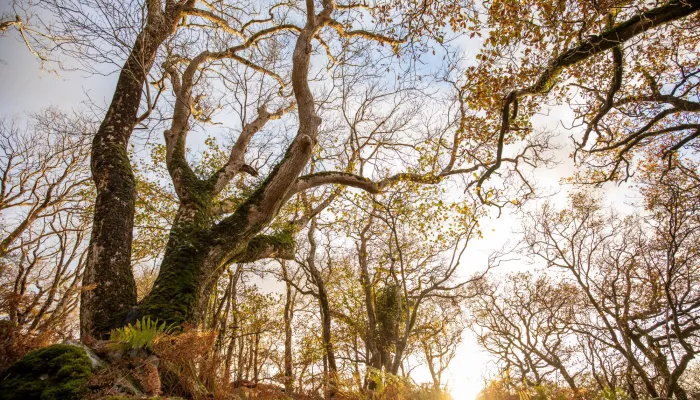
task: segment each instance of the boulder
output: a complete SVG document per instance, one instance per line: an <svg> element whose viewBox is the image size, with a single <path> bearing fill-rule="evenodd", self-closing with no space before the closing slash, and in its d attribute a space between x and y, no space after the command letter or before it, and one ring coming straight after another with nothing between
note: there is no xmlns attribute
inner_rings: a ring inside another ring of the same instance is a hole
<svg viewBox="0 0 700 400"><path fill-rule="evenodd" d="M88 382L93 373L93 362L88 356L84 348L76 346L63 344L57 344L30 352L7 369L0 378L0 400L67 400L80 399L88 392Z"/></svg>

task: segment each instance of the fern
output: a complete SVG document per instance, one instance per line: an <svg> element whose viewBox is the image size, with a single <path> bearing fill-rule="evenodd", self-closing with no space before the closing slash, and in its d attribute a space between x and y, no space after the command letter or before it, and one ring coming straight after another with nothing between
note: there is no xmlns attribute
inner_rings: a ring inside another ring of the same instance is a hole
<svg viewBox="0 0 700 400"><path fill-rule="evenodd" d="M153 321L148 317L144 317L140 320L137 320L135 325L129 324L124 327L113 329L110 333L110 345L116 350L124 351L146 349L152 352L154 343L162 336L170 334L173 330L174 324L168 325L164 322L159 325L157 320Z"/></svg>

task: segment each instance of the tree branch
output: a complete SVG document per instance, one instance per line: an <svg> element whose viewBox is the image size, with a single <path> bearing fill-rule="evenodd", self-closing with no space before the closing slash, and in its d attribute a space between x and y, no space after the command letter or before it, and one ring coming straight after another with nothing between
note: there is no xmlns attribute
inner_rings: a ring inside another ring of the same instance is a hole
<svg viewBox="0 0 700 400"><path fill-rule="evenodd" d="M477 193L480 199L485 202L481 188L483 184L501 165L505 136L510 130L510 122L516 115L511 115L510 108L521 98L527 96L547 93L556 84L556 79L565 69L583 61L602 52L609 50L642 33L659 26L688 16L700 10L700 0L672 0L665 4L636 15L625 21L598 35L593 36L555 58L541 74L535 83L528 87L511 91L504 99L501 111L501 127L498 136L496 162L483 173L477 183Z"/></svg>
<svg viewBox="0 0 700 400"><path fill-rule="evenodd" d="M293 236L290 233L282 231L273 235L258 235L254 237L249 241L246 249L235 256L231 262L240 263L248 263L267 258L275 258L289 260L293 260L295 253L295 244Z"/></svg>
<svg viewBox="0 0 700 400"><path fill-rule="evenodd" d="M268 121L278 119L288 112L294 109L296 103L292 103L286 107L281 108L271 114L264 105L258 109L258 115L252 122L245 124L236 142L232 148L228 159L225 165L208 179L213 185L213 193L217 194L221 192L235 175L240 171L246 172L257 177L257 172L251 167L245 164L244 157L248 146L253 136L262 129Z"/></svg>

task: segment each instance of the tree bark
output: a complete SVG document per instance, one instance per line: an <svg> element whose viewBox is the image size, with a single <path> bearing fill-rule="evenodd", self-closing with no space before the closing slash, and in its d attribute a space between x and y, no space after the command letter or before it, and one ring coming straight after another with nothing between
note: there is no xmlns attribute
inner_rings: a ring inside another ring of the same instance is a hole
<svg viewBox="0 0 700 400"><path fill-rule="evenodd" d="M360 282L364 293L367 318L367 331L365 335L365 340L369 356L369 366L378 371L382 369L382 359L376 339L378 338L376 317L372 292L372 284L370 280L368 262L367 258L368 254L367 243L369 239L368 234L374 219L370 216L368 222L363 229L360 236L360 245L358 249L358 255L360 267ZM371 392L376 391L377 385L375 380L369 372L365 378L365 387Z"/></svg>
<svg viewBox="0 0 700 400"><path fill-rule="evenodd" d="M230 383L233 355L238 339L239 322L238 317L238 306L236 294L238 280L242 271L239 265L232 277L232 283L230 296L232 320L232 326L230 334L230 341L226 353L224 374L223 376L224 384Z"/></svg>
<svg viewBox="0 0 700 400"><path fill-rule="evenodd" d="M131 263L131 251L136 194L134 176L127 153L127 147L130 136L137 122L143 87L156 56L158 48L174 30L184 4L177 4L162 12L160 2L151 0L148 5L148 13L145 27L139 34L126 61L121 70L110 106L92 142L91 159L92 176L97 189L92 231L83 283L84 290L81 295L81 335L102 338L106 337L111 329L122 325L127 312L136 304L136 290Z"/></svg>
<svg viewBox="0 0 700 400"><path fill-rule="evenodd" d="M160 270L151 292L139 305L132 318L138 318L142 315L180 325L185 322L196 323L203 317L209 294L226 265L236 262L250 262L262 258L272 257L289 258L293 252L294 244L292 236L284 232L276 236L264 235L253 236L263 227L252 230L231 228L232 233L222 234L209 227L211 199L198 204L182 204L170 233L168 242Z"/></svg>

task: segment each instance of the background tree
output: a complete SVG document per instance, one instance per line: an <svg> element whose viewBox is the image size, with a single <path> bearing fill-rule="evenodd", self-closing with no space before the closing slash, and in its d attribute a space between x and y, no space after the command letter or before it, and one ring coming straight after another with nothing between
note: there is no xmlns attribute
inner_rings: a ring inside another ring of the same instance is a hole
<svg viewBox="0 0 700 400"><path fill-rule="evenodd" d="M2 370L27 351L59 339L74 336L73 325L80 289L80 279L85 263L86 238L89 233L89 221L87 215L90 211L93 192L89 179L88 160L88 139L95 126L82 115L69 115L50 109L37 114L24 126L19 120L4 120L0 125L0 150L2 154L0 162L0 215L2 222L0 229L0 308L2 315Z"/></svg>
<svg viewBox="0 0 700 400"><path fill-rule="evenodd" d="M476 220L470 208L436 202L434 195L440 189L418 185L409 197L403 190L391 190L379 197L364 199L365 203L353 204L352 200L345 205L337 204L332 211L348 217L358 206L366 212L354 214L351 221L333 219L320 225L328 232L334 232L326 240L328 244L328 270L334 272L327 278L337 282L330 291L332 302L332 315L344 341L338 344L338 359L346 360L345 369L357 377L355 383L361 388L376 390L392 375L409 376L412 369L408 362L419 350L421 342L431 350L436 349L436 341L445 339L449 332L448 324L459 324L458 305L466 294L460 290L466 281L454 273L461 262L461 254L470 238L478 235ZM436 317L431 311L445 308L449 304L453 307L454 319L441 326L430 319ZM349 248L339 247L333 243L347 235L353 237ZM427 223L445 218L444 226ZM439 366L436 362L434 371L437 377ZM446 365L450 357L441 359ZM476 274L471 280L479 279L480 275Z"/></svg>
<svg viewBox="0 0 700 400"><path fill-rule="evenodd" d="M574 322L576 313L580 311L578 298L579 294L575 286L564 283L555 283L545 275L536 278L527 273L507 275L501 283L488 283L477 289L480 294L469 304L473 317L470 322L480 344L497 357L504 370L508 370L512 379L530 386L541 386L547 384L555 384L567 386L575 393L580 389L576 378L582 371L577 359Z"/></svg>
<svg viewBox="0 0 700 400"><path fill-rule="evenodd" d="M528 254L545 261L548 271L566 273L555 281L559 291L552 291L547 283L552 278L512 279L512 286L501 294L493 289L481 288L480 302L472 307L483 343L502 360L504 368L516 373L515 378L539 385L554 369L582 395L584 388L600 394L624 392L631 398L667 397L688 398L686 390L679 381L698 349L697 261L697 240L696 195L686 189L695 181L682 178L684 171L677 169L662 175L668 179L643 181L647 214L625 217L605 210L597 198L581 193L573 195L568 209L558 210L549 205L527 216L524 235Z"/></svg>
<svg viewBox="0 0 700 400"><path fill-rule="evenodd" d="M546 260L550 265L568 269L587 298L602 331L597 334L630 364L634 374L643 384L643 391L652 396L676 396L683 399L687 395L677 384L677 379L693 357L698 326L694 323L695 274L681 272L695 262L695 245L697 225L685 216L682 208L661 212L655 215L658 221L685 221L661 232L652 227L647 237L639 220L630 219L624 220L610 215L608 224L603 223L605 218L593 201L580 196L570 214L560 214L558 219L547 210L539 216L556 222L545 223L543 219L525 237L533 252ZM682 237L679 248L673 243ZM684 265L674 266L681 258ZM563 245L561 240L567 240L570 245ZM685 230L679 238L680 229ZM556 242L560 250L555 250Z"/></svg>
<svg viewBox="0 0 700 400"><path fill-rule="evenodd" d="M307 276L307 280L313 283L314 289L302 293L313 295L317 299L320 313L321 321L324 365L324 381L327 381L328 388L323 392L327 392L329 398L335 398L338 390L338 368L336 362L334 347L334 342L332 336L332 316L326 282L316 262L317 243L315 238L317 223L314 217L309 225L308 234L308 254L305 260L299 262Z"/></svg>
<svg viewBox="0 0 700 400"><path fill-rule="evenodd" d="M456 355L458 347L462 340L465 325L460 304L452 299L440 299L433 304L429 304L430 310L425 310L422 320L418 326L420 347L425 363L431 375L433 388L438 389L444 389L443 375Z"/></svg>
<svg viewBox="0 0 700 400"><path fill-rule="evenodd" d="M476 57L479 63L466 69L467 81L472 89L464 92L464 99L472 108L483 111L480 126L494 127L484 134L498 143L497 162L481 176L478 186L482 186L500 166L504 147L527 135L532 128L530 118L552 99L554 104L569 104L576 112L575 128L581 127L584 133L574 135L576 161L584 167L579 180L588 182L626 179L632 172L634 154L654 149L654 155L669 156L684 148L692 153L696 121L694 93L697 89L695 75L697 60L692 49L698 44L693 28L698 24L697 14L700 4L694 1L677 1L646 3L632 3L573 1L553 5L549 2L531 1L513 3L497 1L483 5L475 11L489 30L484 46ZM670 84L662 90L657 84L656 79ZM472 35L482 35L478 29Z"/></svg>

